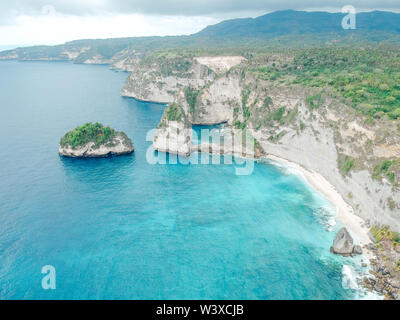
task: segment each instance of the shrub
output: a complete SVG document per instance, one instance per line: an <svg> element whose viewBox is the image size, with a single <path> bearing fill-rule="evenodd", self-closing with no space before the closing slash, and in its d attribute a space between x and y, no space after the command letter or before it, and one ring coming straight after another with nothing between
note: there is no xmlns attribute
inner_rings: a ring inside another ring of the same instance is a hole
<svg viewBox="0 0 400 320"><path fill-rule="evenodd" d="M389 230L387 226L385 226L381 228L374 226L370 229L370 232L377 243L385 239L389 236Z"/></svg>
<svg viewBox="0 0 400 320"><path fill-rule="evenodd" d="M269 96L265 98L263 104L263 108L268 110L272 104L272 101L271 96L270 98Z"/></svg>
<svg viewBox="0 0 400 320"><path fill-rule="evenodd" d="M200 90L196 90L191 87L186 87L184 91L185 96L186 100L190 107L190 111L193 113L196 105L198 96L200 92Z"/></svg>
<svg viewBox="0 0 400 320"><path fill-rule="evenodd" d="M311 110L319 108L322 104L322 95L320 94L316 94L318 95L311 96L307 96L306 101L308 104Z"/></svg>
<svg viewBox="0 0 400 320"><path fill-rule="evenodd" d="M167 111L166 109L167 117L168 121L181 121L183 118L183 113L181 110L180 105L179 107L176 103L172 103L172 104L168 106Z"/></svg>
<svg viewBox="0 0 400 320"><path fill-rule="evenodd" d="M398 108L388 113L389 117L392 119L399 119L400 117L400 108Z"/></svg>
<svg viewBox="0 0 400 320"><path fill-rule="evenodd" d="M69 146L73 148L76 148L80 146L83 146L90 142L94 142L96 148L97 147L106 143L112 141L116 134L115 130L109 127L104 127L101 123L95 122L97 123L87 123L83 125L78 127L64 135L61 139L60 144L63 147Z"/></svg>
<svg viewBox="0 0 400 320"><path fill-rule="evenodd" d="M376 242L379 242L383 240L388 240L392 241L394 245L400 243L400 234L396 232L390 230L388 226L376 227L378 226L373 226L370 230L371 235L373 236Z"/></svg>
<svg viewBox="0 0 400 320"><path fill-rule="evenodd" d="M234 123L235 128L239 129L243 129L242 130L246 128L246 124L244 121L243 123L238 120Z"/></svg>
<svg viewBox="0 0 400 320"><path fill-rule="evenodd" d="M245 108L247 106L247 102L251 92L249 91L251 90L245 90L247 91L242 91L242 108Z"/></svg>
<svg viewBox="0 0 400 320"><path fill-rule="evenodd" d="M395 174L392 170L395 164L395 161L391 160L383 160L380 165L377 165L374 167L372 177L375 179L380 180L382 179L382 175L386 176L390 182L395 183L396 179L396 175Z"/></svg>
<svg viewBox="0 0 400 320"><path fill-rule="evenodd" d="M284 107L282 107L278 109L273 112L272 111L271 118L276 121L281 121L285 112L286 108Z"/></svg>
<svg viewBox="0 0 400 320"><path fill-rule="evenodd" d="M355 164L355 163L354 159L350 158L349 156L345 155L344 157L340 157L339 160L339 168L341 172L345 175L346 175L354 168Z"/></svg>
<svg viewBox="0 0 400 320"><path fill-rule="evenodd" d="M251 114L250 113L249 108L245 106L243 108L243 115L245 119L249 119Z"/></svg>

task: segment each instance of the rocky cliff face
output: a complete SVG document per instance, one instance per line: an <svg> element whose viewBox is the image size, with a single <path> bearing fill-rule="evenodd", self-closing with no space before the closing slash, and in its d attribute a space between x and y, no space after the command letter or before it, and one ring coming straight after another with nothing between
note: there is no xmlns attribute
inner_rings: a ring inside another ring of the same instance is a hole
<svg viewBox="0 0 400 320"><path fill-rule="evenodd" d="M190 124L210 124L224 123L227 129L246 129L256 140L256 156L265 155L274 155L299 164L322 175L339 191L342 196L353 208L355 212L370 224L388 224L395 230L400 230L400 194L398 184L386 176L377 174L376 170L385 160L398 158L400 154L400 134L393 123L377 119L374 124L366 124L365 118L347 105L341 99L331 92L317 93L312 89L293 84L289 85L255 77L244 58L228 59L224 62L224 57L210 59L202 57L187 60L185 69L174 60L160 63L153 61L142 62L129 78L124 87L122 94L140 99L160 102L175 103L184 114L186 123L179 125L173 122L166 122L163 116L164 126L157 137L168 136L178 143L171 148L167 148L154 139L156 149L186 154L190 150L221 152L221 148L212 145L190 146ZM181 136L170 134L172 129L185 133Z"/></svg>
<svg viewBox="0 0 400 320"><path fill-rule="evenodd" d="M110 50L112 51L116 51L116 53L110 53L105 50L106 54L102 52L101 48L96 47L89 44L85 45L69 45L54 46L52 51L48 51L48 47L35 47L30 49L21 48L0 52L0 60L40 61L62 61L67 60L82 64L93 64L110 65L110 68L127 71L133 71L134 68L143 56L143 54L129 48L124 49L120 51L116 50Z"/></svg>
<svg viewBox="0 0 400 320"><path fill-rule="evenodd" d="M168 59L163 58L157 59L145 59L137 64L122 89L122 96L133 97L139 100L163 103L176 103L182 108L190 124L199 125L211 125L221 123L227 123L232 124L234 119L234 109L239 106L241 97L240 74L236 71L229 72L234 67L246 60L241 57L227 56L229 57L203 57L182 59L178 58Z"/></svg>
<svg viewBox="0 0 400 320"><path fill-rule="evenodd" d="M130 49L126 49L119 52L113 56L110 60L110 68L120 70L133 72L138 64L142 58L143 54L134 50Z"/></svg>
<svg viewBox="0 0 400 320"><path fill-rule="evenodd" d="M240 77L237 72L230 72L232 73L222 75L207 85L199 88L197 92L197 98L192 103L188 97L188 91L186 92L185 99L181 99L179 103L184 106L186 113L190 115L190 119L191 123L201 125L211 125L225 122L231 124L233 123L234 108L239 106L241 97L240 92Z"/></svg>
<svg viewBox="0 0 400 320"><path fill-rule="evenodd" d="M254 139L250 134L243 135L243 131L232 128L234 117L234 110L239 106L241 97L240 80L240 74L236 71L230 72L233 67L246 60L241 57L230 57L204 57L191 59L188 63L186 71L172 70L163 79L162 66L141 72L133 72L124 87L125 95L131 95L142 100L149 100L159 102L169 101L171 105L165 112L156 133L153 144L156 150L189 156L192 152L203 152L228 154L253 158L260 155L259 149L254 150ZM225 123L227 127L223 135L224 144L214 143L202 143L198 145L192 144L192 125L211 125ZM177 108L184 116L177 119L169 119L168 115L172 108ZM151 83L151 79L162 79L164 86L158 86ZM145 82L145 89L139 86Z"/></svg>
<svg viewBox="0 0 400 320"><path fill-rule="evenodd" d="M133 71L127 80L122 90L122 95L128 97L133 97L140 100L147 101L151 101L163 103L171 103L175 101L175 97L180 89L189 86L196 88L201 87L212 81L216 75L212 70L205 65L198 62L192 59L176 57L171 59L161 58L149 58L141 60L135 67Z"/></svg>
<svg viewBox="0 0 400 320"><path fill-rule="evenodd" d="M381 123L369 128L365 126L364 119L351 109L336 99L328 97L317 110L311 110L307 98L307 93L300 88L270 87L265 86L266 92L260 96L268 96L271 100L270 112L277 120L267 119L268 126L260 125L256 114L249 119L252 133L266 154L271 154L299 164L320 174L326 178L352 207L355 213L371 224L382 224L389 225L396 230L400 230L400 194L397 186L387 179L377 179L374 175L374 165L384 160L374 155L382 149L382 129L390 125ZM390 140L385 142L385 150L396 149L399 139L392 136ZM258 96L249 97L249 103L254 103ZM281 117L276 110L283 110L281 106L286 106ZM395 151L390 157L398 157Z"/></svg>
<svg viewBox="0 0 400 320"><path fill-rule="evenodd" d="M162 118L156 130L153 141L153 145L156 151L167 152L181 156L189 156L191 152L192 142L192 128L180 106L173 104L166 109Z"/></svg>

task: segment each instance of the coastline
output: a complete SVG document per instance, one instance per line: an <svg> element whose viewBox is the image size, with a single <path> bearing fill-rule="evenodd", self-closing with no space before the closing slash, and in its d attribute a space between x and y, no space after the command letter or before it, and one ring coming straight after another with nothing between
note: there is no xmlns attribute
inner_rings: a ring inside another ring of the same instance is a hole
<svg viewBox="0 0 400 320"><path fill-rule="evenodd" d="M298 175L304 179L304 181L323 196L336 207L337 213L336 217L337 221L347 228L353 237L356 243L360 245L363 249L363 255L368 259L374 258L374 254L366 247L372 243L368 235L369 229L365 225L364 220L355 214L353 208L348 204L345 201L338 191L334 187L334 186L321 175L296 163L287 160L273 155L267 155L262 158L269 160L273 163L283 164L286 167L294 169Z"/></svg>
<svg viewBox="0 0 400 320"><path fill-rule="evenodd" d="M319 194L333 205L336 210L335 221L339 222L341 226L346 227L353 239L355 244L361 246L362 250L362 254L349 260L344 260L342 272L342 286L357 291L353 299L380 300L386 297L383 292L375 287L371 289L365 285L366 280L377 282L374 272L375 268L374 262L379 258L372 246L373 243L369 236L370 230L366 221L362 218L355 214L354 208L347 202L333 184L328 181L323 175L305 166L295 163L296 159L288 160L283 157L262 153L258 155L247 156L242 154L236 154L230 150L232 152L226 152L217 147L217 151L203 144L200 144L190 151L202 153L230 154L237 157L242 158L251 159L255 161L264 159L270 163L292 170L292 172L303 180L306 185ZM139 99L133 98L139 101L144 101ZM163 152L170 152L168 149ZM328 253L330 248L327 248Z"/></svg>

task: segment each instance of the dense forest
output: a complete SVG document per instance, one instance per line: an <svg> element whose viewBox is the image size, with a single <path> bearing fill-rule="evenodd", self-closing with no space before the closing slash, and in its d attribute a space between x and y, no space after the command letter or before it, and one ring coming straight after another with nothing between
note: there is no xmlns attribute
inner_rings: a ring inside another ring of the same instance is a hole
<svg viewBox="0 0 400 320"><path fill-rule="evenodd" d="M376 47L359 45L355 47L325 48L315 48L303 50L282 51L274 54L260 55L253 60L251 69L258 77L274 81L285 82L289 84L299 84L310 87L325 88L330 88L343 97L351 106L372 119L381 117L385 115L392 119L400 119L400 53L397 47ZM308 98L312 107L318 107L319 96ZM275 59L276 54L281 58Z"/></svg>
<svg viewBox="0 0 400 320"><path fill-rule="evenodd" d="M106 127L99 123L87 123L78 127L64 135L61 139L60 143L61 147L69 147L75 148L83 146L90 142L93 142L95 147L111 142L116 135L116 131L110 127Z"/></svg>

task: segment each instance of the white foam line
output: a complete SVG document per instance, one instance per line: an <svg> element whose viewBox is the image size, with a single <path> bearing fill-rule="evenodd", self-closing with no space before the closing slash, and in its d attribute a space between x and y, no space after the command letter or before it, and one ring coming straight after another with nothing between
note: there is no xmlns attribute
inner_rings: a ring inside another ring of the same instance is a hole
<svg viewBox="0 0 400 320"><path fill-rule="evenodd" d="M346 227L357 242L362 246L370 244L371 241L368 235L368 229L362 226L364 223L363 219L354 214L353 208L348 204L345 201L338 191L321 175L318 173L282 158L271 155L265 157L273 163L285 168L290 168L289 172L297 175L300 177L315 190L325 197L330 202L336 207L337 214L336 217L339 222ZM372 258L373 254L369 250L363 249L364 255L367 258Z"/></svg>

